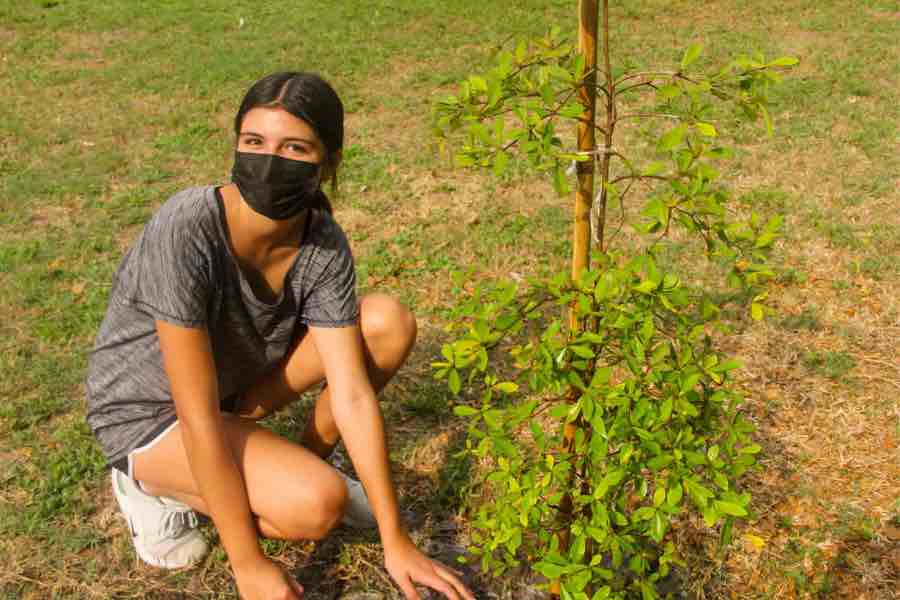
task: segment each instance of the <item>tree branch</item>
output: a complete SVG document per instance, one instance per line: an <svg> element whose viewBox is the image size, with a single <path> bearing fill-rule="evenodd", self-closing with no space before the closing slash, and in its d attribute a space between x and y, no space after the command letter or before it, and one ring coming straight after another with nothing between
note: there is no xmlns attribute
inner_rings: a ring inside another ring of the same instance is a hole
<svg viewBox="0 0 900 600"><path fill-rule="evenodd" d="M651 81L645 81L640 83L628 86L624 88L617 90L616 95L622 95L632 90L647 85L655 90L659 87Z"/></svg>
<svg viewBox="0 0 900 600"><path fill-rule="evenodd" d="M610 181L610 184L614 184L620 181L636 179L649 179L656 180L669 181L674 178L671 177L656 175L630 174L626 175L620 176Z"/></svg>
<svg viewBox="0 0 900 600"><path fill-rule="evenodd" d="M681 120L682 117L678 115L667 113L627 113L616 117L616 121L633 118L652 118L656 117L661 118L666 118L676 120Z"/></svg>

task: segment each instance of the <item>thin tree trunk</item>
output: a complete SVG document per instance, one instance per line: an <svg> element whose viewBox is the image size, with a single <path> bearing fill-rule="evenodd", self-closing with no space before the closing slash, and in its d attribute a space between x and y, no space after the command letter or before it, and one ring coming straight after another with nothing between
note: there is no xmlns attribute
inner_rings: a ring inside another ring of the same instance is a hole
<svg viewBox="0 0 900 600"><path fill-rule="evenodd" d="M611 68L609 38L609 21L608 0L603 0L602 49L604 62L603 69L606 91L606 121L604 129L604 151L602 155L600 170L601 170L599 205L596 209L597 219L597 229L595 241L601 251L605 249L605 234L607 199L607 190L606 186L610 179L610 165L612 157L611 152L615 125L617 117L615 100L616 96L616 91Z"/></svg>

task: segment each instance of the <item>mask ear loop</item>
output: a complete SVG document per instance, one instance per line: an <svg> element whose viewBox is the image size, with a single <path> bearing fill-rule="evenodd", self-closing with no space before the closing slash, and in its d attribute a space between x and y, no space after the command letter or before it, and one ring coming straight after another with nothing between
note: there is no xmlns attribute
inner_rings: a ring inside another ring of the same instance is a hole
<svg viewBox="0 0 900 600"><path fill-rule="evenodd" d="M598 189L592 202L589 221L591 228L591 238L594 244L600 244L599 235L599 220L600 216L599 209L599 201L602 195L603 189ZM578 151L573 154L584 156L592 156L596 166L602 156L614 154L614 149L610 146L603 146L591 151ZM578 161L573 160L565 173L570 176L576 172Z"/></svg>

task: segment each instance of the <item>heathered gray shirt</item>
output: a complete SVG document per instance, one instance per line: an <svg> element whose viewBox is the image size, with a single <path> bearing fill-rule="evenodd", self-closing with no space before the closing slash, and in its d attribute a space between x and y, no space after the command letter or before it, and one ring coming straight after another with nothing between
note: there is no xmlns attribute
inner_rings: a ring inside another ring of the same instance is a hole
<svg viewBox="0 0 900 600"><path fill-rule="evenodd" d="M214 186L188 189L173 196L156 212L123 260L115 276L106 313L90 357L87 381L87 420L112 464L174 423L176 415L169 384L164 368L155 326L156 319L184 327L204 327L209 331L221 398L242 391L282 361L292 342L304 334L307 326L338 327L354 324L358 317L353 259L345 234L329 214L319 210L313 214L296 259L288 271L281 296L270 304L257 298L231 252L223 208Z"/></svg>

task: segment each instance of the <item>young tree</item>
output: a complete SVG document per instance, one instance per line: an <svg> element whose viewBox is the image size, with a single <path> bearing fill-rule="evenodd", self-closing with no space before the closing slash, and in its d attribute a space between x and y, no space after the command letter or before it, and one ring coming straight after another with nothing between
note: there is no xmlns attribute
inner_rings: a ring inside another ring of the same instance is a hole
<svg viewBox="0 0 900 600"><path fill-rule="evenodd" d="M579 3L579 46L571 45L555 26L545 37L500 52L492 70L461 81L459 92L436 105L436 132L445 139L464 138L455 155L459 165L488 168L500 176L516 161L549 174L559 195L568 193L570 164L577 171L571 271L523 285L507 280L463 290L454 308L459 338L442 347L443 359L433 365L455 394L466 388L480 395L480 405L458 404L455 414L471 419L465 453L492 460L486 478L493 495L477 508L471 553L479 557L483 568L498 573L527 559L564 599L658 598L656 584L680 561L669 530L674 519L694 510L728 542L734 520L748 515L750 496L738 483L761 449L749 437L754 428L738 411L742 399L729 374L740 365L717 351L712 336L725 302L660 263L658 249L672 234L698 238L709 260L727 267L726 282L740 290L734 299L748 299L755 320L764 317L770 252L783 224L779 216L764 221L755 213L737 214L716 164L729 157L716 124L717 106L728 102L751 119L762 117L771 133L767 102L769 88L780 80L778 69L795 65L797 59L739 55L708 75L694 70L702 46L690 44L675 68L629 72L614 69L610 57L609 1L583 0ZM622 147L620 123L638 121L652 141L652 157ZM640 243L620 248L618 234L627 225L639 234ZM565 144L559 133L568 122L576 125L576 144ZM597 64L598 21L602 62Z"/></svg>

